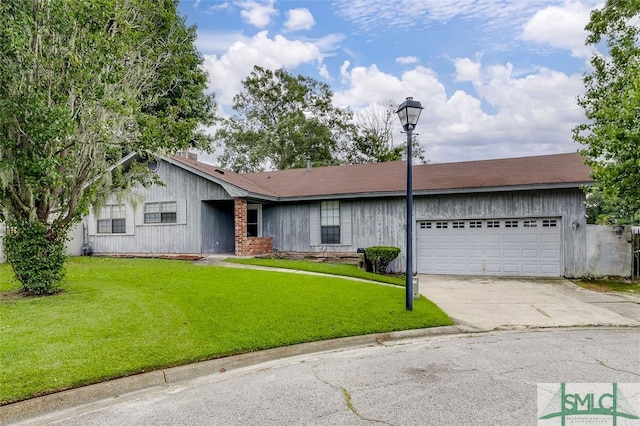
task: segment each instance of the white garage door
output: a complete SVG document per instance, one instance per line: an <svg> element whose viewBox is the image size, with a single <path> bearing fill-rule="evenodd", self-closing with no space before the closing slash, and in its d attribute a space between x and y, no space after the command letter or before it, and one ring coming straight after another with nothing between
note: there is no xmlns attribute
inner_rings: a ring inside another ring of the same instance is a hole
<svg viewBox="0 0 640 426"><path fill-rule="evenodd" d="M526 218L520 219L459 220L419 221L417 225L417 273L436 274L500 275L509 276L546 276L557 277L561 275L561 221L557 218Z"/></svg>

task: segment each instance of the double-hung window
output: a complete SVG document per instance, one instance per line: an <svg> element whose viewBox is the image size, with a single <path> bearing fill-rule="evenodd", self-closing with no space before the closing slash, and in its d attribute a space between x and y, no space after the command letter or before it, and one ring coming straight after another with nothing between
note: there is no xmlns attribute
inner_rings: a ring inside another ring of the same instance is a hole
<svg viewBox="0 0 640 426"><path fill-rule="evenodd" d="M340 244L340 210L339 201L323 201L321 204L320 214L321 234L321 244Z"/></svg>
<svg viewBox="0 0 640 426"><path fill-rule="evenodd" d="M126 233L126 209L124 204L118 204L114 205L106 205L99 210L97 217L97 232L100 234L122 234Z"/></svg>
<svg viewBox="0 0 640 426"><path fill-rule="evenodd" d="M170 223L177 223L177 204L174 200L173 202L162 202L146 203L144 207L144 224Z"/></svg>

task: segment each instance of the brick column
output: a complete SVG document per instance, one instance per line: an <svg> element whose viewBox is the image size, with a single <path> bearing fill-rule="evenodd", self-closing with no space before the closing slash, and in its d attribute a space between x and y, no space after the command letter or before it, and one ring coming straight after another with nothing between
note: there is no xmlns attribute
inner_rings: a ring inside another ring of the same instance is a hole
<svg viewBox="0 0 640 426"><path fill-rule="evenodd" d="M247 203L245 199L237 198L234 201L234 216L235 238L235 256L245 256L245 249L247 238Z"/></svg>

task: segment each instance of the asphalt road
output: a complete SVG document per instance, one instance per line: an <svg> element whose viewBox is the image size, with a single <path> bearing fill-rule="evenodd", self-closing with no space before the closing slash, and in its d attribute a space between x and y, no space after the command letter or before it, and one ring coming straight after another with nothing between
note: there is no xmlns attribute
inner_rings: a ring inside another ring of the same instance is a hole
<svg viewBox="0 0 640 426"><path fill-rule="evenodd" d="M312 354L279 360L169 385L153 387L138 392L56 413L24 424L90 425L357 425L534 425L537 420L537 383L581 382L618 383L640 383L640 328L568 328L541 330L515 330L414 339L364 347ZM640 395L626 396L640 405Z"/></svg>

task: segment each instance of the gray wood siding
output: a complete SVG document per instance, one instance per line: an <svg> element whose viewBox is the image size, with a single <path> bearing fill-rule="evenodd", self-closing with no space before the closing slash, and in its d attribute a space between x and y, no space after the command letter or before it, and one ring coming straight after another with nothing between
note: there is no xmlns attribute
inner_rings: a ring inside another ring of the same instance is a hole
<svg viewBox="0 0 640 426"><path fill-rule="evenodd" d="M563 276L576 277L583 275L586 267L586 223L583 191L577 189L528 191L420 196L414 196L414 221L441 219L480 219L522 217L560 217L562 222ZM404 271L406 238L406 201L404 197L379 199L341 200L341 212L346 205L351 212L351 243L338 245L311 245L311 209L320 203L297 203L268 206L263 207L264 236L273 236L275 248L282 251L355 251L359 248L377 245L387 245L401 248L401 254L389 267L394 271ZM414 224L414 249L415 245L415 228Z"/></svg>
<svg viewBox="0 0 640 426"><path fill-rule="evenodd" d="M310 230L311 204L319 205L318 203L306 204L293 203L295 204L263 205L262 211L263 229L262 235L266 237L273 237L273 246L274 250L283 251L311 251Z"/></svg>
<svg viewBox="0 0 640 426"><path fill-rule="evenodd" d="M235 247L234 206L232 201L206 201L201 204L202 212L202 253L233 253Z"/></svg>
<svg viewBox="0 0 640 426"><path fill-rule="evenodd" d="M203 178L183 170L160 160L158 175L164 186L154 185L148 188L139 187L135 189L135 203L127 203L127 211L132 210L136 212L132 215L127 214L127 229L133 221L132 235L113 235L97 234L95 230L96 217L92 214L86 219L90 230L89 239L96 253L201 253L205 246L209 247L211 243L203 244L203 213L215 214L214 210L202 210L202 200L233 200L222 187ZM145 202L161 202L164 201L178 201L178 224L144 224L142 211ZM206 219L209 225L216 220L213 216ZM210 233L205 235L210 238Z"/></svg>

